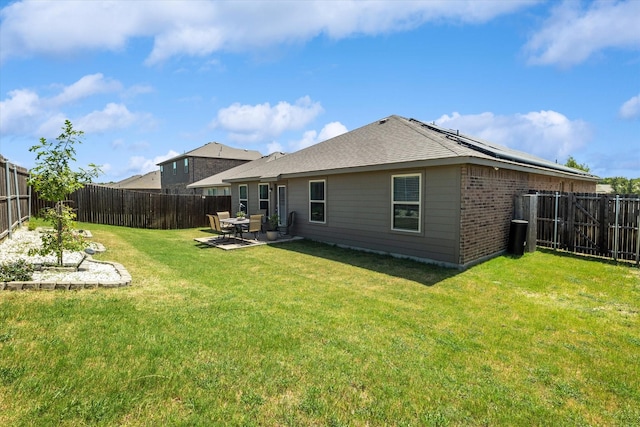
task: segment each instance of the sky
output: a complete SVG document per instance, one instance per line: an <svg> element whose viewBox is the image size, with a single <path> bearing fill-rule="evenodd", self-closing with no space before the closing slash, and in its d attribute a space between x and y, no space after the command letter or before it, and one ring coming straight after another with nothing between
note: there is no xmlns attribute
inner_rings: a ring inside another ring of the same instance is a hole
<svg viewBox="0 0 640 427"><path fill-rule="evenodd" d="M114 182L158 169L158 163L213 141L266 154L276 151L292 152L395 114L429 122L564 164L570 156L600 177L640 178L640 1L464 1L241 1L173 0L151 1L14 1L0 0L0 155L26 168L35 167L35 153L29 151L40 139L55 140L67 119L84 134L82 144L76 146L76 168L98 163L103 171L97 182Z"/></svg>

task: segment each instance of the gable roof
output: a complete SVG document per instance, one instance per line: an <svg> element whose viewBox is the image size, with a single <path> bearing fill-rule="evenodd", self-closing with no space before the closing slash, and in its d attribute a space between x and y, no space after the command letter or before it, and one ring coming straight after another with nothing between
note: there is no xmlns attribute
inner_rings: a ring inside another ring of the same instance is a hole
<svg viewBox="0 0 640 427"><path fill-rule="evenodd" d="M210 142L202 146L169 159L165 160L157 165L164 164L188 157L217 158L225 159L244 160L251 161L262 157L261 153L255 150L240 149L231 147L217 142Z"/></svg>
<svg viewBox="0 0 640 427"><path fill-rule="evenodd" d="M598 178L583 171L563 166L529 154L460 134L456 131L445 129L413 119L393 115L383 119L288 155L271 163L245 171L227 179L230 182L252 180L261 180L266 181L305 176L416 167L472 163L523 170L536 173L570 175L578 179L597 180Z"/></svg>
<svg viewBox="0 0 640 427"><path fill-rule="evenodd" d="M155 170L144 175L135 175L120 181L109 186L113 188L128 189L132 190L135 189L154 189L161 190L161 178L159 170Z"/></svg>
<svg viewBox="0 0 640 427"><path fill-rule="evenodd" d="M229 183L224 181L232 178L236 175L249 172L251 170L285 156L285 153L275 152L267 156L264 156L256 160L245 163L195 182L186 186L189 188L212 188L214 187L229 186Z"/></svg>

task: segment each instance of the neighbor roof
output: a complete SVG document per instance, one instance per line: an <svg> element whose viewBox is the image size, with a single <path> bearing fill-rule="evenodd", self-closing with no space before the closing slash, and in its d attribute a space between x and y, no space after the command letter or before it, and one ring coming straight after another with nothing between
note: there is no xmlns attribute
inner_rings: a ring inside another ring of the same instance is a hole
<svg viewBox="0 0 640 427"><path fill-rule="evenodd" d="M188 157L216 158L242 160L255 160L263 156L259 151L252 150L233 148L217 142L210 142L200 147L166 160L157 164L159 165L164 164Z"/></svg>
<svg viewBox="0 0 640 427"><path fill-rule="evenodd" d="M540 173L570 175L584 179L597 180L597 177L576 169L566 167L529 154L460 134L456 131L442 128L413 119L393 115L304 149L277 160L243 172L227 179L230 182L252 180L262 180L266 181L303 176L339 173L454 164L473 163L530 171L534 169Z"/></svg>
<svg viewBox="0 0 640 427"><path fill-rule="evenodd" d="M123 180L109 186L115 188L134 190L132 189L154 189L161 190L161 179L159 170L155 170L144 175L136 175Z"/></svg>
<svg viewBox="0 0 640 427"><path fill-rule="evenodd" d="M223 181L232 178L236 175L248 172L253 169L283 157L286 153L275 152L267 156L264 156L256 160L251 161L232 168L187 185L187 188L209 188L225 186L229 186L229 183Z"/></svg>

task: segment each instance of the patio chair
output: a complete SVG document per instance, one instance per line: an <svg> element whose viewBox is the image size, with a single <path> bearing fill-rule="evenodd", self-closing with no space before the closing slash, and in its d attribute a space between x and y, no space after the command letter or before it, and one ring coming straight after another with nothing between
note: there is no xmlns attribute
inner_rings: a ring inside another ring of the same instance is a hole
<svg viewBox="0 0 640 427"><path fill-rule="evenodd" d="M279 227L280 234L283 235L291 235L291 231L293 228L295 220L295 211L290 211L292 212L289 212L286 225L282 226Z"/></svg>
<svg viewBox="0 0 640 427"><path fill-rule="evenodd" d="M227 236L227 240L229 235L235 232L235 231L234 227L229 228L225 227L225 228L222 227L219 219L218 216L214 215L207 214L207 217L209 217L210 222L212 230L215 232L219 234L223 237Z"/></svg>
<svg viewBox="0 0 640 427"><path fill-rule="evenodd" d="M258 236L262 229L262 215L258 214L256 215L250 215L250 222L249 222L247 231L251 233L252 231L254 234L254 239L258 241Z"/></svg>
<svg viewBox="0 0 640 427"><path fill-rule="evenodd" d="M217 212L216 214L219 220L225 219L229 219L230 215L228 211L224 211L220 212ZM232 224L224 223L220 222L220 225L222 229L228 229L232 230L236 227Z"/></svg>

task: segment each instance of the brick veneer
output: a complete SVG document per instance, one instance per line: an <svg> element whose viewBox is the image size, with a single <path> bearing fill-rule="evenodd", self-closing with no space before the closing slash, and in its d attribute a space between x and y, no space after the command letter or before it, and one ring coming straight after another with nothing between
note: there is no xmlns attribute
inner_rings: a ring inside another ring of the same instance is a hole
<svg viewBox="0 0 640 427"><path fill-rule="evenodd" d="M196 194L201 190L191 189L187 189L187 185L227 170L247 162L247 160L217 158L189 157L189 168L188 173L184 173L184 158L179 160L176 171L176 175L173 175L172 161L163 163L164 169L161 176L161 180L162 192L166 194Z"/></svg>
<svg viewBox="0 0 640 427"><path fill-rule="evenodd" d="M515 196L526 193L530 190L551 191L595 192L596 183L510 170L474 165L462 165L461 170L460 258L459 263L463 265L504 250L507 246L510 222L513 218L513 213Z"/></svg>

